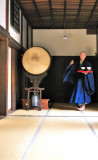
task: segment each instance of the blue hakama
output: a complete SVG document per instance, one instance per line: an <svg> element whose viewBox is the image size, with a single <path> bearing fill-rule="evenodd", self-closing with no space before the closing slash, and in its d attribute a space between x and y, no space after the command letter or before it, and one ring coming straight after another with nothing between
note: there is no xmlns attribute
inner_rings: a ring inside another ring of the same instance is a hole
<svg viewBox="0 0 98 160"><path fill-rule="evenodd" d="M82 83L83 83L81 79L78 79L77 83L76 83L71 97L70 102L71 103L76 103L80 105L81 104L86 104L91 102L91 98L87 93L85 90L85 88L84 88Z"/></svg>

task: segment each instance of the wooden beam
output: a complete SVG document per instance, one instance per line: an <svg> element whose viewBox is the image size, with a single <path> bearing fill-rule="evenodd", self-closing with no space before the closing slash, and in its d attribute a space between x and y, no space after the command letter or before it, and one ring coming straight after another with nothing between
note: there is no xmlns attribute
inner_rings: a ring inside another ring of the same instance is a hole
<svg viewBox="0 0 98 160"><path fill-rule="evenodd" d="M8 32L9 28L9 0L6 0L6 29Z"/></svg>
<svg viewBox="0 0 98 160"><path fill-rule="evenodd" d="M2 40L2 41L7 39L5 38L9 38L10 37L10 33L6 30L0 25L0 40Z"/></svg>
<svg viewBox="0 0 98 160"><path fill-rule="evenodd" d="M25 52L26 49L18 43L15 39L10 36L9 43L9 47L14 48L20 51L21 50Z"/></svg>
<svg viewBox="0 0 98 160"><path fill-rule="evenodd" d="M36 13L40 20L40 24L43 29L43 24L39 11L37 6L35 0L32 0L33 3L35 7Z"/></svg>
<svg viewBox="0 0 98 160"><path fill-rule="evenodd" d="M54 29L55 28L54 25L53 13L52 8L51 0L49 0L49 4L50 10L51 20L53 28Z"/></svg>
<svg viewBox="0 0 98 160"><path fill-rule="evenodd" d="M97 31L96 27L94 28L87 28L87 34L97 34Z"/></svg>
<svg viewBox="0 0 98 160"><path fill-rule="evenodd" d="M87 28L92 17L96 8L98 1L98 0L96 0L95 4L93 8L89 17L86 25L85 24L85 28Z"/></svg>
<svg viewBox="0 0 98 160"><path fill-rule="evenodd" d="M77 28L77 26L80 14L83 1L84 0L80 0L80 2L78 12L77 17L75 23L75 27L73 28Z"/></svg>

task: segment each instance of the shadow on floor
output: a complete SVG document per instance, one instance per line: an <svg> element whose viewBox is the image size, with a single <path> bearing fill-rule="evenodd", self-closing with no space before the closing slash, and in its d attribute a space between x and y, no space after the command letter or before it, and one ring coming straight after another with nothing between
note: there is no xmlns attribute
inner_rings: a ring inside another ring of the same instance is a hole
<svg viewBox="0 0 98 160"><path fill-rule="evenodd" d="M54 102L52 106L52 110L54 107L54 109L65 110L77 110L77 105L75 104L66 103L62 102L64 103L60 102ZM87 104L86 106L86 110L94 111L98 111L98 103L90 103L92 104Z"/></svg>

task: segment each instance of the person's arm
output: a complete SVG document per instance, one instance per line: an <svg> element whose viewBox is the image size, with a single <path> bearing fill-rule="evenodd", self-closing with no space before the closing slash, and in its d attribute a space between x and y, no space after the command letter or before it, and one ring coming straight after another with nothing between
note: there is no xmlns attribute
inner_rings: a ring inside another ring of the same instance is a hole
<svg viewBox="0 0 98 160"><path fill-rule="evenodd" d="M71 60L70 65L70 66L74 64L74 60Z"/></svg>
<svg viewBox="0 0 98 160"><path fill-rule="evenodd" d="M73 78L74 68L74 60L72 60L67 67L63 76L63 83L69 81L72 83L73 83L73 80L74 76Z"/></svg>
<svg viewBox="0 0 98 160"><path fill-rule="evenodd" d="M71 61L68 65L66 69L66 71L68 71L74 63L74 60L71 60Z"/></svg>

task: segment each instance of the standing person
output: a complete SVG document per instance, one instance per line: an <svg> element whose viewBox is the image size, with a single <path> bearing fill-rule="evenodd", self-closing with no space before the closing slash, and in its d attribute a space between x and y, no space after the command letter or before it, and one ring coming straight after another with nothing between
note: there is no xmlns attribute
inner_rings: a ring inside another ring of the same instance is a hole
<svg viewBox="0 0 98 160"><path fill-rule="evenodd" d="M77 110L81 111L85 110L85 105L91 102L91 95L94 94L95 91L94 86L94 78L91 64L87 61L86 60L86 54L85 52L81 52L80 55L80 61L74 62L74 61L73 59L67 67L64 77L63 82L70 81L73 85L74 83L74 87L70 101L70 103L78 104L76 105L78 106Z"/></svg>

